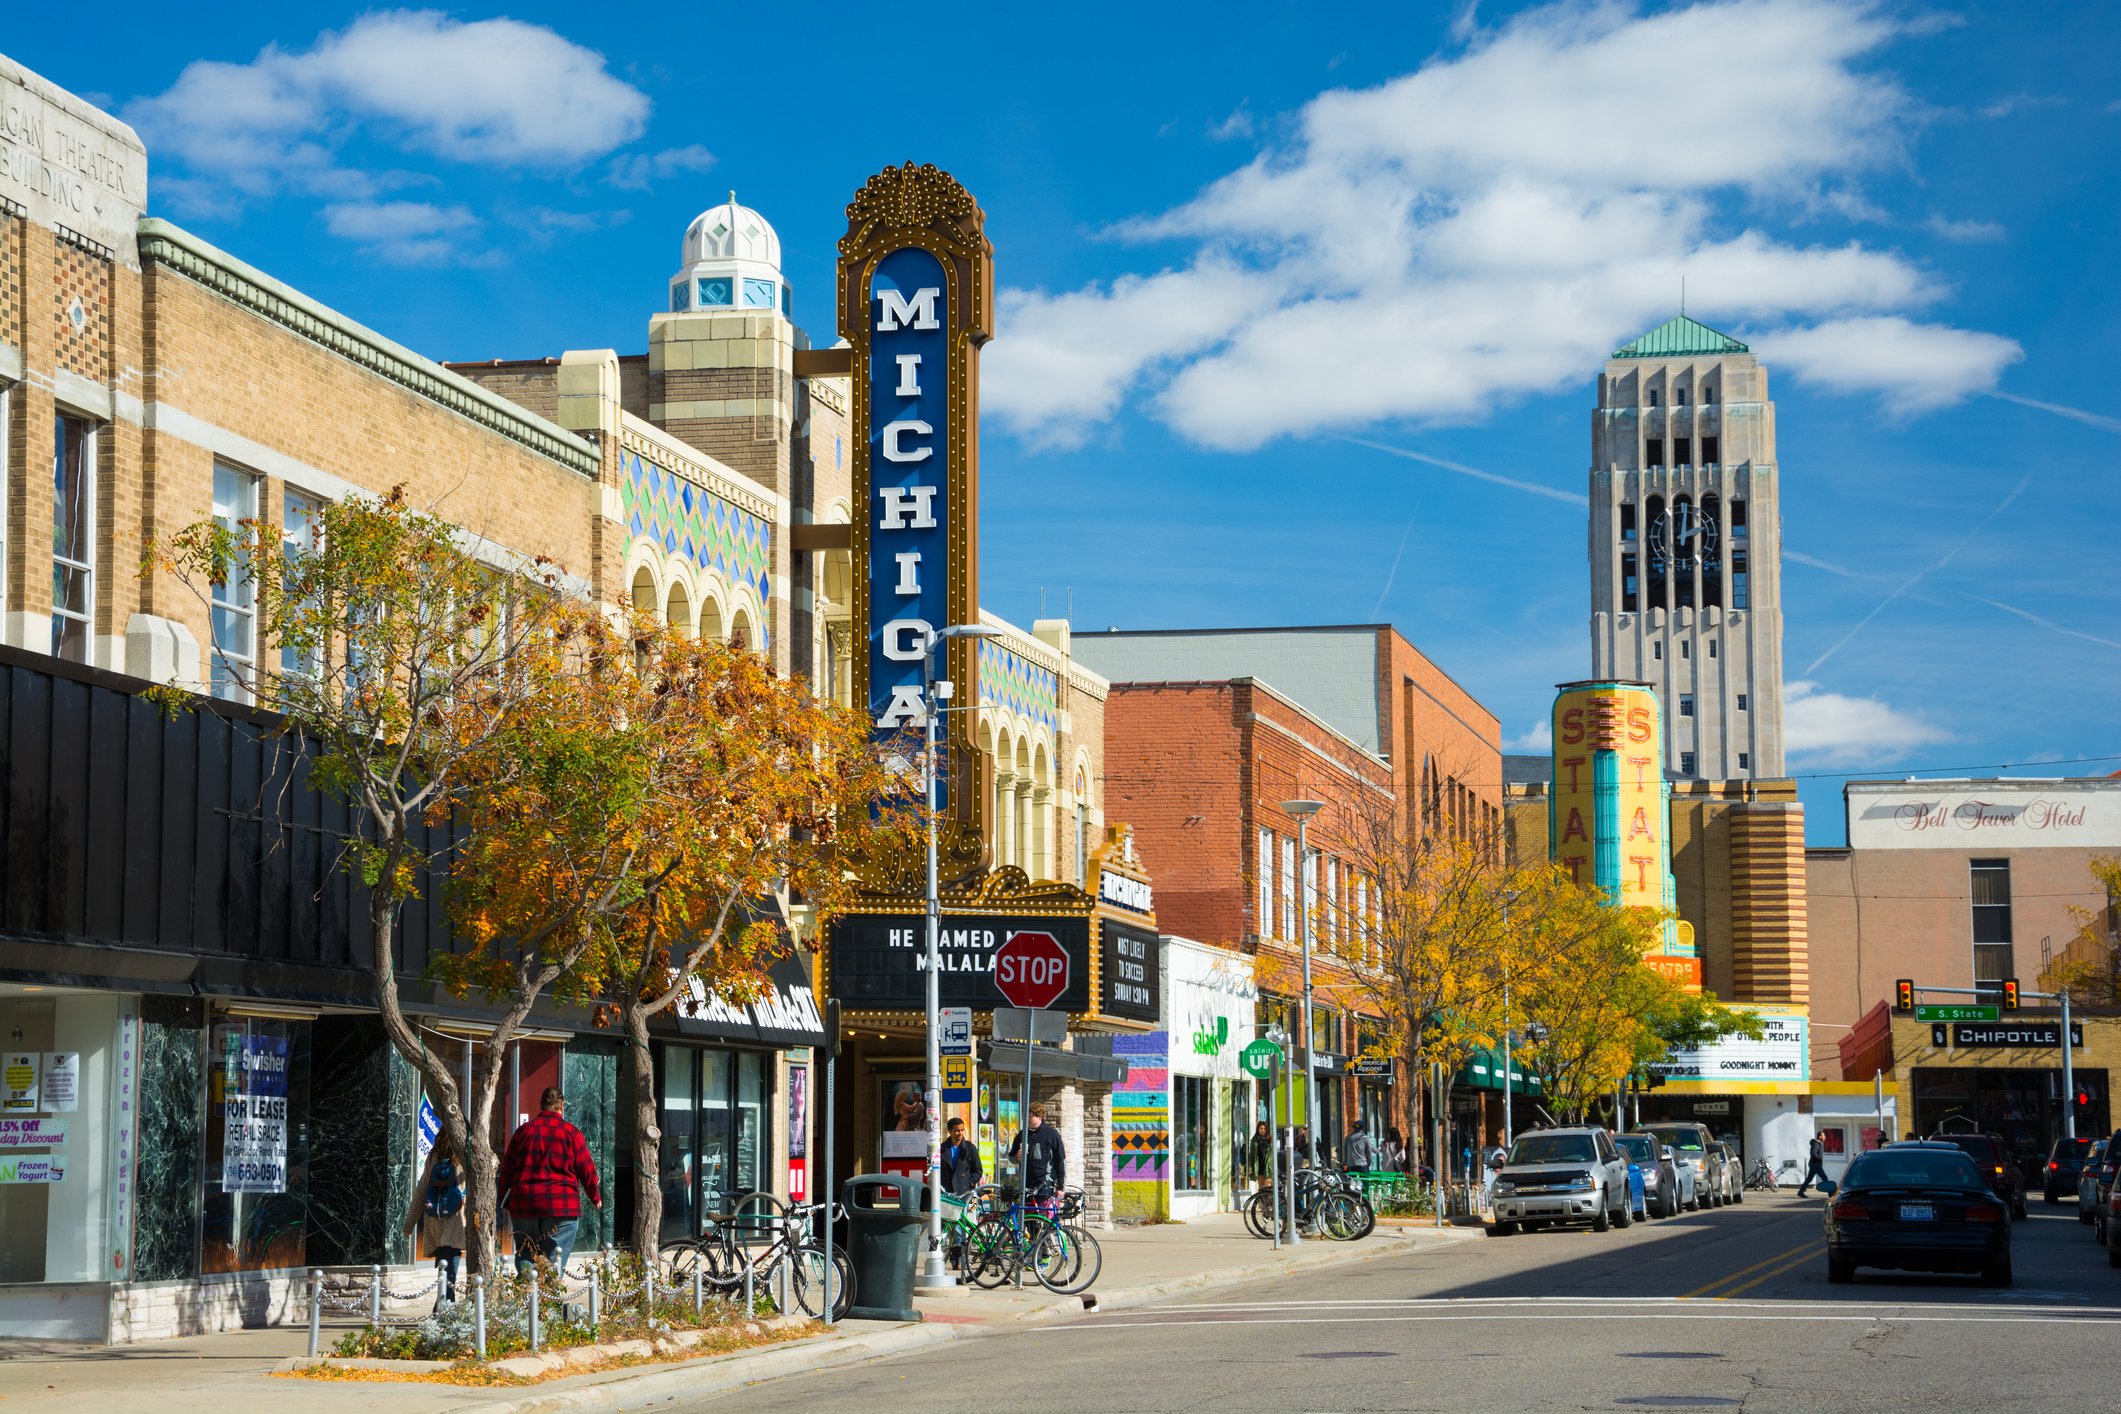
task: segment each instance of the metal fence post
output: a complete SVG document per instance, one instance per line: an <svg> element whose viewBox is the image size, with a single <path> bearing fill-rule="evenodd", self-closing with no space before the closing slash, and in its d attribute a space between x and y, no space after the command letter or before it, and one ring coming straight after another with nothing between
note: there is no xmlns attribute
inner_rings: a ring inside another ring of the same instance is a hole
<svg viewBox="0 0 2121 1414"><path fill-rule="evenodd" d="M655 1290L655 1273L652 1259L644 1263L644 1298L645 1302L644 1319L652 1321L654 1312Z"/></svg>
<svg viewBox="0 0 2121 1414"><path fill-rule="evenodd" d="M312 1269L311 1273L308 1347L307 1354L313 1358L319 1356L322 1287L324 1274L322 1269Z"/></svg>
<svg viewBox="0 0 2121 1414"><path fill-rule="evenodd" d="M692 1271L692 1294L696 1319L702 1317L704 1312L704 1297L703 1264L696 1259Z"/></svg>
<svg viewBox="0 0 2121 1414"><path fill-rule="evenodd" d="M600 1316L600 1261L592 1260L589 1269L588 1324L593 1334L597 1330Z"/></svg>
<svg viewBox="0 0 2121 1414"><path fill-rule="evenodd" d="M475 1319L475 1346L478 1359L486 1359L486 1322L485 1279L483 1275L473 1275L470 1279L472 1284Z"/></svg>
<svg viewBox="0 0 2121 1414"><path fill-rule="evenodd" d="M539 1347L539 1283L537 1270L534 1264L529 1273L528 1308L528 1335L529 1349L534 1353Z"/></svg>
<svg viewBox="0 0 2121 1414"><path fill-rule="evenodd" d="M371 1326L380 1326L381 1280L381 1266L372 1264L371 1271L369 1314Z"/></svg>

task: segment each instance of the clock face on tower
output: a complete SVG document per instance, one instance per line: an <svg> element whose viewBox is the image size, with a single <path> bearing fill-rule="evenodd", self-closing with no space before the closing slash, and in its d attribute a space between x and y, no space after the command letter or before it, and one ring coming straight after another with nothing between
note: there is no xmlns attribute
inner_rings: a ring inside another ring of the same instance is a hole
<svg viewBox="0 0 2121 1414"><path fill-rule="evenodd" d="M1714 518L1700 515L1690 502L1675 502L1649 525L1648 539L1654 557L1690 564L1697 555L1704 559L1712 556L1718 544L1718 529Z"/></svg>

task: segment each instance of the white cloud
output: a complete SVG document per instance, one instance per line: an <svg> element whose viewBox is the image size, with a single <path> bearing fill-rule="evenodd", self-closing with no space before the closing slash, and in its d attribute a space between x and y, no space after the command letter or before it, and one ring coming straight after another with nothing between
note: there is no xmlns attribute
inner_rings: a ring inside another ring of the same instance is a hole
<svg viewBox="0 0 2121 1414"><path fill-rule="evenodd" d="M1960 243L1991 243L2006 240L2007 230L2000 223L1974 220L1952 221L1934 213L1925 223L1925 229L1947 240Z"/></svg>
<svg viewBox="0 0 2121 1414"><path fill-rule="evenodd" d="M481 222L464 206L441 208L431 204L399 201L382 203L365 202L330 205L324 211L327 228L334 236L363 243L363 250L393 264L410 266L447 264L459 258L458 237L476 231Z"/></svg>
<svg viewBox="0 0 2121 1414"><path fill-rule="evenodd" d="M1063 292L1007 291L982 375L986 409L1022 438L1051 446L1081 443L1133 396L1184 436L1204 446L1247 450L1279 436L1354 429L1389 417L1468 422L1490 417L1499 402L1578 384L1614 346L1671 315L1681 273L1712 318L1775 327L1918 309L1945 296L1946 284L1901 255L1856 244L1798 247L1761 229L1734 228L1724 207L1866 210L1854 177L1903 162L1914 106L1894 83L1855 65L1897 32L1895 24L1854 0L1729 0L1644 16L1623 5L1554 4L1475 37L1471 49L1374 88L1325 92L1299 114L1293 143L1265 153L1175 209L1122 224L1117 236L1195 245L1185 265ZM1983 386L1963 331L1940 330L1923 347L1927 378L1881 390L1904 409L1936 405ZM1718 75L1690 91L1685 133L1643 121L1642 54L1656 54L1659 72Z"/></svg>
<svg viewBox="0 0 2121 1414"><path fill-rule="evenodd" d="M1208 136L1217 140L1252 137L1254 130L1254 120L1246 100L1223 121L1208 126Z"/></svg>
<svg viewBox="0 0 2121 1414"><path fill-rule="evenodd" d="M1521 736L1501 742L1501 750L1508 754L1543 754L1551 752L1552 746L1551 723L1544 718L1533 722Z"/></svg>
<svg viewBox="0 0 2121 1414"><path fill-rule="evenodd" d="M1789 754L1816 757L1821 765L1857 765L1889 762L1918 747L1955 740L1950 732L1927 722L1918 715L1903 712L1876 698L1858 698L1821 690L1816 682L1798 681L1785 683L1785 742Z"/></svg>
<svg viewBox="0 0 2121 1414"><path fill-rule="evenodd" d="M342 31L326 31L304 52L269 46L247 65L201 59L188 65L168 91L129 103L123 115L140 129L156 156L181 160L190 179L162 189L195 206L266 196L284 187L354 199L371 197L390 183L339 165L338 148L364 126L408 149L430 152L449 160L500 166L567 168L637 138L651 108L646 95L607 72L603 57L543 27L505 18L463 23L434 11L387 11L363 15Z"/></svg>
<svg viewBox="0 0 2121 1414"><path fill-rule="evenodd" d="M606 178L611 185L625 189L648 189L654 181L686 173L704 172L714 166L718 158L704 146L693 144L684 147L668 149L651 154L626 154L614 159Z"/></svg>
<svg viewBox="0 0 2121 1414"><path fill-rule="evenodd" d="M1893 413L1907 416L1957 402L1970 395L1994 391L2003 369L2025 357L2016 341L1996 335L1932 324L1918 324L1895 315L1847 318L1755 337L1751 345L1769 362L1788 370L1804 382L1824 385L1829 391L1877 393Z"/></svg>

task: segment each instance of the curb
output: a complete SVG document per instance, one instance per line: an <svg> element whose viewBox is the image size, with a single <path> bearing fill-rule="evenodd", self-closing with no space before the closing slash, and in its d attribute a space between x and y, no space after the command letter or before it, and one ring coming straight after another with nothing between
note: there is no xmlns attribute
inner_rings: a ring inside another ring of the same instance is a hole
<svg viewBox="0 0 2121 1414"><path fill-rule="evenodd" d="M556 1414L560 1411L613 1410L675 1398L708 1395L778 1376L822 1370L909 1351L959 1338L965 1327L921 1324L897 1326L853 1336L833 1335L814 1337L765 1351L741 1352L600 1384L542 1393L528 1392L518 1399L456 1406L451 1414Z"/></svg>
<svg viewBox="0 0 2121 1414"><path fill-rule="evenodd" d="M1093 1313L1063 1299L1005 1322L974 1325L942 1322L902 1325L851 1336L839 1334L815 1337L763 1351L740 1352L599 1384L541 1394L528 1391L518 1399L457 1406L451 1414L560 1414L564 1411L607 1411L679 1397L706 1395L785 1375L822 1370L908 1352L954 1340L993 1335L1021 1326ZM1294 1258L1223 1269L1094 1295L1096 1312L1127 1309L1173 1294L1247 1283L1268 1277L1400 1255L1440 1240L1449 1244L1484 1237L1484 1229L1448 1229L1403 1235L1357 1252L1335 1244Z"/></svg>

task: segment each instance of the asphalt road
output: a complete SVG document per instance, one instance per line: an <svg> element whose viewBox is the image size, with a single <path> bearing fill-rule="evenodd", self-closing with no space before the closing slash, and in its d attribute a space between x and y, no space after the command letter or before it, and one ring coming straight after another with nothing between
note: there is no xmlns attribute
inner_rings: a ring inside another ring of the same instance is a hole
<svg viewBox="0 0 2121 1414"><path fill-rule="evenodd" d="M1623 1410L1667 1407L1769 1411L1924 1409L2103 1411L2121 1407L2121 1278L2068 1207L2049 1210L2037 1198L2013 1234L2016 1287L1991 1290L1966 1277L1861 1272L1850 1287L1826 1283L1819 1199L1753 1194L1745 1204L1596 1235L1579 1228L1484 1240L967 1341L853 1368L767 1382L691 1405L702 1411L947 1411L1213 1411L1217 1414L1377 1410Z"/></svg>

